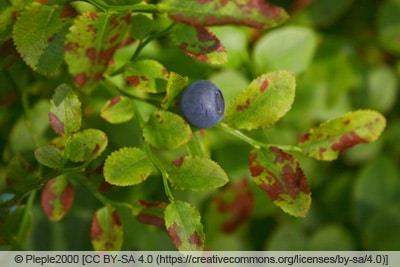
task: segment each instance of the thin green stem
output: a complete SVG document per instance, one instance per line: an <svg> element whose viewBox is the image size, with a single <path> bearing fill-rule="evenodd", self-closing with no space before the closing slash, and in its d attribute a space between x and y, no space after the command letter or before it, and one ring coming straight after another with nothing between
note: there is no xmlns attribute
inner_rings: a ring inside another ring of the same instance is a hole
<svg viewBox="0 0 400 267"><path fill-rule="evenodd" d="M150 160L154 165L160 172L162 176L163 184L166 195L170 201L171 202L175 201L171 190L170 189L168 182L168 178L169 176L166 170L154 155L148 143L143 141L145 150ZM141 128L143 129L145 127L145 123L135 103L133 103L133 107L135 114L135 116L137 119Z"/></svg>
<svg viewBox="0 0 400 267"><path fill-rule="evenodd" d="M134 61L139 55L142 50L143 50L145 46L155 39L156 39L164 35L169 33L172 30L176 23L174 22L172 22L168 27L161 31L154 34L150 36L144 40L140 41L140 42L134 53L131 58L130 61L111 73L110 76L114 76L123 73L127 67L129 63L130 62Z"/></svg>
<svg viewBox="0 0 400 267"><path fill-rule="evenodd" d="M103 83L106 88L111 89L120 94L139 101L152 104L158 107L160 106L161 98L158 96L151 94L147 95L143 97L137 95L129 94L122 89L121 89L116 85L114 83L108 75L104 75L104 79L100 82Z"/></svg>
<svg viewBox="0 0 400 267"><path fill-rule="evenodd" d="M125 208L131 210L134 215L136 215L139 211L139 207L136 207L132 204L124 202L116 201L110 199L101 194L100 192L92 188L87 179L83 178L78 180L80 184L81 184L87 188L97 199L105 205L111 205L115 207L120 207Z"/></svg>
<svg viewBox="0 0 400 267"><path fill-rule="evenodd" d="M37 190L32 190L29 195L25 210L23 215L19 229L17 235L17 240L18 244L22 244L23 242L23 240L29 230L30 225L29 222L30 213L32 209L36 195Z"/></svg>
<svg viewBox="0 0 400 267"><path fill-rule="evenodd" d="M257 149L259 149L262 147L269 148L275 146L273 147L278 147L283 150L286 151L298 152L302 152L301 148L297 146L286 145L268 144L263 143L259 141L255 140L236 129L234 129L230 127L224 123L219 123L218 127L228 133L244 141L249 144L253 147Z"/></svg>

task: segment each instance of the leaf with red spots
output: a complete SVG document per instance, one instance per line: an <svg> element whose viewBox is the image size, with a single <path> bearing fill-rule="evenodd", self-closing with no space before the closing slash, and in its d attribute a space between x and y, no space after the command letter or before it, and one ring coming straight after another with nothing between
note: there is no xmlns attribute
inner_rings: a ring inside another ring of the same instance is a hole
<svg viewBox="0 0 400 267"><path fill-rule="evenodd" d="M81 121L82 117L81 110L81 103L77 96L69 86L65 84L61 84L61 85L57 87L51 101L51 105L49 115L50 124L53 129L57 134L62 135L62 134L69 135L79 130L81 126Z"/></svg>
<svg viewBox="0 0 400 267"><path fill-rule="evenodd" d="M116 124L126 122L132 119L134 115L134 111L131 99L127 97L121 96L117 96L107 101L102 108L100 115L105 120L110 123Z"/></svg>
<svg viewBox="0 0 400 267"><path fill-rule="evenodd" d="M65 17L63 11L63 6L58 6L42 5L35 3L23 12L18 18L16 24L15 22L13 37L15 45L23 60L34 70L42 74L50 74L56 71L64 59L64 50L63 46L66 39L66 35L72 22L70 17Z"/></svg>
<svg viewBox="0 0 400 267"><path fill-rule="evenodd" d="M51 179L47 182L42 192L41 200L41 204L42 208L49 220L53 221L57 221L61 220L68 211L73 203L74 195L74 189L72 185L65 176L59 176L59 177Z"/></svg>
<svg viewBox="0 0 400 267"><path fill-rule="evenodd" d="M7 185L15 192L24 192L30 189L33 184L37 183L40 179L38 171L23 157L19 154L16 154L9 162L7 167L5 180Z"/></svg>
<svg viewBox="0 0 400 267"><path fill-rule="evenodd" d="M90 92L102 78L115 52L120 46L123 39L129 30L130 20L130 14L114 13L103 13L85 12L75 19L66 40L64 48L65 50L65 60L69 68L69 72L73 77L77 85L82 88L84 92Z"/></svg>
<svg viewBox="0 0 400 267"><path fill-rule="evenodd" d="M271 126L287 113L289 111L294 100L295 92L295 77L291 72L285 71L277 71L262 75L253 80L245 90L235 97L228 106L224 122L238 129L246 129L248 130Z"/></svg>
<svg viewBox="0 0 400 267"><path fill-rule="evenodd" d="M68 157L71 161L76 162L83 162L92 160L96 158L103 152L106 147L108 143L108 139L105 133L97 129L86 129L86 130L73 134L69 140L67 145L69 150L68 153Z"/></svg>
<svg viewBox="0 0 400 267"><path fill-rule="evenodd" d="M165 225L172 240L179 251L190 251L203 250L205 237L203 230L203 226L200 219L200 215L198 211L192 206L188 203L179 201L175 201L167 206L165 210Z"/></svg>
<svg viewBox="0 0 400 267"><path fill-rule="evenodd" d="M208 233L212 233L213 237L220 233L229 234L234 232L242 225L250 220L254 206L254 197L250 187L249 180L245 178L231 184L226 187L213 198L210 205L208 207L207 213L205 217L205 225Z"/></svg>
<svg viewBox="0 0 400 267"><path fill-rule="evenodd" d="M359 111L350 112L337 118L327 121L312 129L301 138L298 145L300 146L305 155L321 160L334 160L342 153L353 146L364 143L369 143L375 141L383 131L386 125L385 117L376 111L368 110L357 110Z"/></svg>
<svg viewBox="0 0 400 267"><path fill-rule="evenodd" d="M168 15L173 20L186 23L191 25L198 26L227 25L225 24L244 25L257 28L269 28L280 24L287 20L289 17L284 9L273 5L263 0L236 0L232 1L224 0L203 0L191 1L169 0L165 2Z"/></svg>
<svg viewBox="0 0 400 267"><path fill-rule="evenodd" d="M170 72L166 88L166 94L161 103L161 107L165 109L167 109L172 105L174 104L174 100L185 87L186 86L188 81L188 77L179 75L179 74L174 72Z"/></svg>
<svg viewBox="0 0 400 267"><path fill-rule="evenodd" d="M149 202L141 200L140 199L140 204L143 208L136 217L136 218L140 223L149 225L160 226L165 226L164 215L165 209L167 205L166 203L157 201Z"/></svg>
<svg viewBox="0 0 400 267"><path fill-rule="evenodd" d="M220 187L224 185L228 182L228 177L224 170L215 162L208 158L204 158L196 156L184 156L186 157L179 158L172 163L167 170L169 176L169 180L174 187L178 189L184 190L189 189L195 191L211 190Z"/></svg>
<svg viewBox="0 0 400 267"><path fill-rule="evenodd" d="M105 180L109 183L113 185L124 186L128 186L137 184L143 182L151 173L153 169L152 163L145 152L138 148L132 147L124 147L108 156L105 162L104 169L104 174Z"/></svg>
<svg viewBox="0 0 400 267"><path fill-rule="evenodd" d="M167 84L169 74L167 69L162 65L158 62L154 60L146 59L132 62L127 68L125 72L125 77L132 86L125 91L131 94L135 94L135 91L141 91L149 93L156 93L165 92Z"/></svg>
<svg viewBox="0 0 400 267"><path fill-rule="evenodd" d="M105 206L97 211L92 221L91 228L91 241L95 251L116 251L121 250L122 245L123 241L123 229L117 210L110 206Z"/></svg>
<svg viewBox="0 0 400 267"><path fill-rule="evenodd" d="M162 110L155 110L150 116L149 120L148 120L143 129L143 135L146 141L152 145L156 147L171 150L177 149L186 143L190 140L192 136L192 132L190 127L183 118L178 115L168 111Z"/></svg>
<svg viewBox="0 0 400 267"><path fill-rule="evenodd" d="M199 26L194 27L189 25L181 24L177 24L172 32L171 36L175 44L181 49L188 55L196 59L204 62L210 64L221 64L227 62L227 55L226 51L224 47L220 41L211 31L206 28Z"/></svg>
<svg viewBox="0 0 400 267"><path fill-rule="evenodd" d="M249 166L251 174L255 182L268 196L273 202L277 206L287 213L294 216L303 217L307 214L311 204L311 193L306 179L298 161L291 155L283 151L277 147L271 146L273 147L252 150L249 157Z"/></svg>

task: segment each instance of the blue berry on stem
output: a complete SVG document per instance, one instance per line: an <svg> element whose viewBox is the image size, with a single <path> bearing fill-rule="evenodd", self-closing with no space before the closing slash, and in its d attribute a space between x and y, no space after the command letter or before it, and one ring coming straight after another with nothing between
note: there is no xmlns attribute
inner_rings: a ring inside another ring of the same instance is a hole
<svg viewBox="0 0 400 267"><path fill-rule="evenodd" d="M224 115L224 111L225 107L224 100L222 93L216 85L209 81L205 80L201 80L191 83L183 92L180 101L180 108L183 115L190 124L201 129L209 128L219 123L222 119Z"/></svg>

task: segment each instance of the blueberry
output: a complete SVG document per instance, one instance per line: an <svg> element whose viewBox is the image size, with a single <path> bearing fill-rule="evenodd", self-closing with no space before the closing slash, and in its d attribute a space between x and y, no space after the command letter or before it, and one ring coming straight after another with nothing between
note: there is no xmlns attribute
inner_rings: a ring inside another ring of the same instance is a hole
<svg viewBox="0 0 400 267"><path fill-rule="evenodd" d="M209 81L205 80L200 80L192 83L183 91L180 102L180 108L183 115L189 123L198 128L209 128L215 125L221 121L224 115L224 107L225 109L224 99L222 93L216 85Z"/></svg>

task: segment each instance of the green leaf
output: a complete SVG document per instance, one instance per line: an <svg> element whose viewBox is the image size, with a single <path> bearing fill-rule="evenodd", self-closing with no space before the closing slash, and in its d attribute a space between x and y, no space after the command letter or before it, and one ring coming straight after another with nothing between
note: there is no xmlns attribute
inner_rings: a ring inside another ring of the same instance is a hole
<svg viewBox="0 0 400 267"><path fill-rule="evenodd" d="M56 88L52 100L50 101L51 105L49 115L50 124L53 129L56 133L60 135L64 134L69 135L79 130L81 126L82 115L81 110L81 103L77 96L69 86L64 83Z"/></svg>
<svg viewBox="0 0 400 267"><path fill-rule="evenodd" d="M169 74L167 69L157 61L148 59L144 59L146 60L141 60L132 62L128 67L125 72L125 76L128 81L134 87L128 90L137 90L146 92L151 93L156 93L165 92Z"/></svg>
<svg viewBox="0 0 400 267"><path fill-rule="evenodd" d="M190 251L203 250L205 237L203 230L203 225L201 224L199 212L192 206L188 203L179 201L175 201L167 206L165 213L165 224L170 236L176 247L180 251Z"/></svg>
<svg viewBox="0 0 400 267"><path fill-rule="evenodd" d="M143 39L150 35L154 27L154 23L152 19L142 14L139 14L132 17L131 37L142 40Z"/></svg>
<svg viewBox="0 0 400 267"><path fill-rule="evenodd" d="M188 77L179 75L179 74L174 72L170 72L166 88L166 94L161 103L161 107L165 109L168 109L171 105L175 106L173 101L185 87L186 86L188 81Z"/></svg>
<svg viewBox="0 0 400 267"><path fill-rule="evenodd" d="M353 212L354 220L357 224L365 226L365 223L375 216L378 212L396 202L399 203L399 193L400 183L397 163L386 156L380 155L363 166L353 181L353 187L350 188L353 190Z"/></svg>
<svg viewBox="0 0 400 267"><path fill-rule="evenodd" d="M85 12L75 19L65 42L65 60L68 66L70 74L72 75L77 85L82 88L84 92L90 92L93 88L102 78L114 53L127 33L130 23L130 14L103 13Z"/></svg>
<svg viewBox="0 0 400 267"><path fill-rule="evenodd" d="M41 200L41 204L42 208L49 220L54 221L58 221L62 219L68 211L73 203L74 195L74 189L72 185L65 176L59 176L48 181L45 186L42 192Z"/></svg>
<svg viewBox="0 0 400 267"><path fill-rule="evenodd" d="M367 102L365 105L372 109L376 110L380 112L387 112L391 110L394 106L397 98L398 92L398 84L396 74L388 66L384 65L379 65L372 68L367 75L367 93L366 91Z"/></svg>
<svg viewBox="0 0 400 267"><path fill-rule="evenodd" d="M384 2L383 2L379 10L378 9L377 24L380 44L386 48L398 54L400 53L400 41L398 37L398 33L400 30L400 19L398 15L400 11L400 0L389 0Z"/></svg>
<svg viewBox="0 0 400 267"><path fill-rule="evenodd" d="M111 184L121 186L128 186L137 184L143 182L152 173L153 166L150 160L145 152L138 148L126 147L114 152L108 156L105 162L104 169L104 176L106 181Z"/></svg>
<svg viewBox="0 0 400 267"><path fill-rule="evenodd" d="M169 176L169 180L174 187L178 189L184 190L189 189L195 191L209 190L220 187L224 185L228 182L228 177L224 170L215 162L207 158L203 158L195 156L186 156L174 160L167 170Z"/></svg>
<svg viewBox="0 0 400 267"><path fill-rule="evenodd" d="M48 140L46 134L49 128L48 115L50 104L48 100L43 99L35 103L33 107L30 108L28 116L22 116L17 120L13 126L10 134L9 143L10 149L13 154L21 152L32 151L39 146L47 144ZM3 110L7 113L7 112L6 109Z"/></svg>
<svg viewBox="0 0 400 267"><path fill-rule="evenodd" d="M32 3L32 1L30 0L13 0L9 1L2 1L0 4L0 44L4 41L9 40L12 35L12 32L14 24L20 13L26 6Z"/></svg>
<svg viewBox="0 0 400 267"><path fill-rule="evenodd" d="M34 152L34 155L37 161L41 164L48 167L55 169L59 169L63 167L64 163L63 158L63 152L61 151L56 147L52 145L48 145L41 147L37 148Z"/></svg>
<svg viewBox="0 0 400 267"><path fill-rule="evenodd" d="M239 25L244 25L257 28L269 28L280 24L287 20L289 17L285 11L281 8L268 3L262 0L228 1L219 1L215 0L205 1L189 1L169 0L165 2L168 15L171 19L196 26L206 26L232 24Z"/></svg>
<svg viewBox="0 0 400 267"><path fill-rule="evenodd" d="M14 27L14 41L18 51L26 63L34 70L44 74L53 73L60 65L64 58L64 43L68 29L71 24L64 15L62 6L56 6L42 5L35 3L24 11L18 19Z"/></svg>
<svg viewBox="0 0 400 267"><path fill-rule="evenodd" d="M291 19L293 24L302 25L306 24L314 27L315 28L326 28L330 26L334 23L339 19L343 18L344 13L350 9L355 1L353 0L337 0L335 1L323 1L305 2L297 3L293 5L293 9L291 10L294 15ZM298 9L296 11L296 4ZM365 8L372 8L369 6ZM362 8L358 9L362 11Z"/></svg>
<svg viewBox="0 0 400 267"><path fill-rule="evenodd" d="M221 67L226 71L241 71L241 67L247 63L249 59L249 41L247 29L235 26L212 26L212 31L221 42L226 50L228 60Z"/></svg>
<svg viewBox="0 0 400 267"><path fill-rule="evenodd" d="M178 115L167 111L161 110L155 110L150 116L148 121L143 129L143 135L146 141L155 147L173 150L181 146L186 143L191 139L192 135L191 129L184 119Z"/></svg>
<svg viewBox="0 0 400 267"><path fill-rule="evenodd" d="M121 250L123 241L123 227L120 220L119 216L117 212L113 207L109 206L105 206L97 211L92 221L91 228L91 241L95 251L117 251Z"/></svg>
<svg viewBox="0 0 400 267"><path fill-rule="evenodd" d="M315 51L316 50L317 40L316 34L310 29L296 26L287 26L269 32L257 41L253 51L253 58L257 74L260 74L276 70L286 70L291 71L295 74L299 74L305 70L311 62Z"/></svg>
<svg viewBox="0 0 400 267"><path fill-rule="evenodd" d="M248 130L271 126L289 111L294 100L295 92L295 78L292 72L284 71L277 71L262 75L253 80L248 87L233 100L228 106L224 122L236 128Z"/></svg>
<svg viewBox="0 0 400 267"><path fill-rule="evenodd" d="M106 147L108 143L108 139L105 133L97 129L86 129L85 131L74 133L68 143L69 152L69 159L74 162L83 162L92 160L96 158L103 152Z"/></svg>
<svg viewBox="0 0 400 267"><path fill-rule="evenodd" d="M227 54L225 49L223 45L220 41L211 31L206 28L199 26L194 27L189 25L181 24L177 24L172 32L171 36L175 44L181 49L188 55L196 59L204 62L210 64L221 64L227 62Z"/></svg>
<svg viewBox="0 0 400 267"><path fill-rule="evenodd" d="M106 102L102 108L100 115L105 120L110 123L116 124L126 122L132 119L134 115L134 111L132 103L130 99L130 98L122 96L117 96Z"/></svg>
<svg viewBox="0 0 400 267"><path fill-rule="evenodd" d="M307 214L311 204L311 193L306 179L298 161L291 155L283 151L277 147L271 146L270 148L254 149L251 152L249 158L249 166L251 174L255 182L260 188L264 190L273 203L292 216L303 217Z"/></svg>
<svg viewBox="0 0 400 267"><path fill-rule="evenodd" d="M6 181L7 185L11 187L15 192L23 192L29 189L33 185L37 183L40 179L38 171L24 158L20 154L16 154L9 162L7 167L6 174Z"/></svg>
<svg viewBox="0 0 400 267"><path fill-rule="evenodd" d="M386 121L383 115L375 111L369 110L357 110L359 111L350 112L340 117L327 121L312 129L300 139L299 144L305 155L321 160L334 160L342 153L348 149L358 144L372 142L376 140L386 126Z"/></svg>

